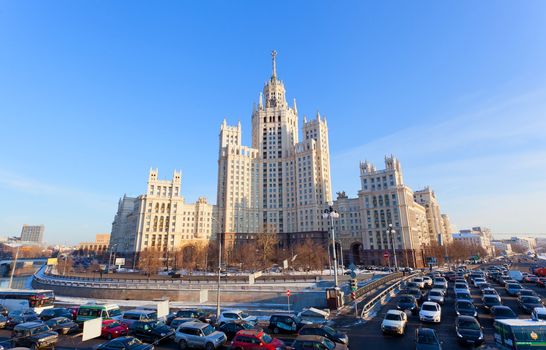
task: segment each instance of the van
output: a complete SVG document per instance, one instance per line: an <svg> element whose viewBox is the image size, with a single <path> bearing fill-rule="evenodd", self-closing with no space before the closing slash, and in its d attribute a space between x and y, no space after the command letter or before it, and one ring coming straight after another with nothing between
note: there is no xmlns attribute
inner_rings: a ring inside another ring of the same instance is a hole
<svg viewBox="0 0 546 350"><path fill-rule="evenodd" d="M519 271L515 270L510 270L508 273L509 276L514 280L518 282L522 282L523 278L523 274Z"/></svg>
<svg viewBox="0 0 546 350"><path fill-rule="evenodd" d="M155 311L134 309L136 310L132 310L124 312L122 317L120 320L121 322L126 324L130 328L135 322L140 321L152 321L157 320L157 314Z"/></svg>
<svg viewBox="0 0 546 350"><path fill-rule="evenodd" d="M79 325L88 320L102 317L104 319L114 319L119 321L121 318L121 311L118 305L114 304L99 304L92 303L86 304L80 306L76 317L76 321Z"/></svg>

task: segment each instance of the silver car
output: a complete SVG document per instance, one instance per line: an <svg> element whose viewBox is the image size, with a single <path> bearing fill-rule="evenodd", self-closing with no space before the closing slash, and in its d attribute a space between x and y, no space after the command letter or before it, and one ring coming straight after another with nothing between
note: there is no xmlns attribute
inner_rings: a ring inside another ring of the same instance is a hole
<svg viewBox="0 0 546 350"><path fill-rule="evenodd" d="M443 291L439 289L431 289L428 294L427 299L428 301L432 301L437 303L440 304L444 304L445 299Z"/></svg>
<svg viewBox="0 0 546 350"><path fill-rule="evenodd" d="M213 350L222 347L227 340L225 333L216 330L209 324L197 321L193 322L187 322L180 325L175 332L175 341L178 345L180 349L195 348L210 350Z"/></svg>

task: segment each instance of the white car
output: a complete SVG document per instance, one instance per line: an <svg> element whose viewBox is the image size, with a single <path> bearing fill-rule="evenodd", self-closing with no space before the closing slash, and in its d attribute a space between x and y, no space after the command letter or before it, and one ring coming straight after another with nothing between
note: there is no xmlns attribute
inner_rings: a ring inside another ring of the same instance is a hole
<svg viewBox="0 0 546 350"><path fill-rule="evenodd" d="M532 313L531 318L536 321L546 321L546 307L535 307Z"/></svg>
<svg viewBox="0 0 546 350"><path fill-rule="evenodd" d="M474 279L473 280L473 284L475 287L479 287L480 284L486 283L486 280L483 278L476 278Z"/></svg>
<svg viewBox="0 0 546 350"><path fill-rule="evenodd" d="M408 321L408 317L404 311L396 310L388 310L383 321L382 320L381 328L383 333L394 333L402 335L404 334Z"/></svg>
<svg viewBox="0 0 546 350"><path fill-rule="evenodd" d="M412 282L416 283L420 289L424 289L425 287L425 283L422 277L416 277L412 279Z"/></svg>
<svg viewBox="0 0 546 350"><path fill-rule="evenodd" d="M422 277L426 285L426 286L431 287L433 285L433 281L431 277L427 276L424 276Z"/></svg>
<svg viewBox="0 0 546 350"><path fill-rule="evenodd" d="M445 297L443 291L444 290L436 289L431 289L428 294L427 299L429 301L435 302L439 304L443 304L445 299Z"/></svg>
<svg viewBox="0 0 546 350"><path fill-rule="evenodd" d="M462 283L458 282L457 281L454 285L454 293L466 292L470 294L470 291L467 284Z"/></svg>
<svg viewBox="0 0 546 350"><path fill-rule="evenodd" d="M425 322L429 322L440 323L441 321L441 308L439 304L435 302L427 301L422 304L419 313L419 317L421 321Z"/></svg>
<svg viewBox="0 0 546 350"><path fill-rule="evenodd" d="M255 316L251 316L241 310L228 310L220 313L220 316L218 320L217 324L220 325L224 323L231 322L237 320L241 320L246 321L250 323L256 323L257 319Z"/></svg>
<svg viewBox="0 0 546 350"><path fill-rule="evenodd" d="M442 285L446 289L448 288L448 284L447 280L443 277L435 277L433 281L433 284L436 285Z"/></svg>

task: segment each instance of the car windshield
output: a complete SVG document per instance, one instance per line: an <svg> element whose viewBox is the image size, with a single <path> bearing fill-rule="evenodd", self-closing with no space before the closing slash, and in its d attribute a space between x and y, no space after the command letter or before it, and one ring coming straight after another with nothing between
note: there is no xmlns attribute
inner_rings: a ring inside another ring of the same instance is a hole
<svg viewBox="0 0 546 350"><path fill-rule="evenodd" d="M423 310L426 311L437 311L437 309L435 305L429 304L424 304L422 307Z"/></svg>
<svg viewBox="0 0 546 350"><path fill-rule="evenodd" d="M108 310L108 313L109 317L116 317L121 315L121 310L116 308L117 309L114 309Z"/></svg>
<svg viewBox="0 0 546 350"><path fill-rule="evenodd" d="M430 291L429 295L434 296L441 296L442 294L441 292L437 291Z"/></svg>
<svg viewBox="0 0 546 350"><path fill-rule="evenodd" d="M480 328L479 324L474 320L460 319L458 323L458 327L464 329L479 330Z"/></svg>
<svg viewBox="0 0 546 350"><path fill-rule="evenodd" d="M499 300L498 299L498 298L491 296L489 297L485 297L484 300L485 303L490 304L494 303L496 304L500 304Z"/></svg>
<svg viewBox="0 0 546 350"><path fill-rule="evenodd" d="M424 332L422 331L418 333L418 336L417 343L422 344L436 344L436 340L433 333L431 332Z"/></svg>
<svg viewBox="0 0 546 350"><path fill-rule="evenodd" d="M409 296L403 296L401 297L400 297L399 301L405 303L413 302L413 298Z"/></svg>
<svg viewBox="0 0 546 350"><path fill-rule="evenodd" d="M456 284L455 287L457 289L467 289L467 286L464 284Z"/></svg>
<svg viewBox="0 0 546 350"><path fill-rule="evenodd" d="M38 327L33 330L32 333L35 334L43 333L49 331L49 330L48 326L44 325L45 326Z"/></svg>
<svg viewBox="0 0 546 350"><path fill-rule="evenodd" d="M332 328L328 326L324 326L323 329L327 334L331 335L335 335L336 333L336 331Z"/></svg>
<svg viewBox="0 0 546 350"><path fill-rule="evenodd" d="M266 333L264 333L261 339L262 342L268 344L272 342L273 340L271 336Z"/></svg>
<svg viewBox="0 0 546 350"><path fill-rule="evenodd" d="M248 330L253 328L252 324L244 322L242 323L240 323L240 324L243 329L247 329Z"/></svg>
<svg viewBox="0 0 546 350"><path fill-rule="evenodd" d="M529 296L533 296L534 294L534 292L530 290L522 290L518 293L521 295Z"/></svg>
<svg viewBox="0 0 546 350"><path fill-rule="evenodd" d="M467 293L457 293L456 296L457 299L471 299L471 296Z"/></svg>
<svg viewBox="0 0 546 350"><path fill-rule="evenodd" d="M494 311L495 314L501 316L516 316L514 312L509 308L496 308Z"/></svg>
<svg viewBox="0 0 546 350"><path fill-rule="evenodd" d="M248 318L249 316L249 314L242 312L238 315L243 319Z"/></svg>
<svg viewBox="0 0 546 350"><path fill-rule="evenodd" d="M207 336L211 334L216 330L209 324L209 325L206 326L206 327L202 329L203 334L206 336Z"/></svg>
<svg viewBox="0 0 546 350"><path fill-rule="evenodd" d="M472 306L474 305L469 302L458 302L457 305L458 308L461 309L471 309L475 308Z"/></svg>
<svg viewBox="0 0 546 350"><path fill-rule="evenodd" d="M128 338L126 342L125 343L128 347L139 344L143 344L142 343L139 339L135 338Z"/></svg>
<svg viewBox="0 0 546 350"><path fill-rule="evenodd" d="M518 284L508 284L508 289L522 289L522 287Z"/></svg>
<svg viewBox="0 0 546 350"><path fill-rule="evenodd" d="M181 310L177 312L177 316L179 317L192 318L194 315L195 314L191 311L187 310Z"/></svg>
<svg viewBox="0 0 546 350"><path fill-rule="evenodd" d="M522 297L521 299L523 303L527 303L540 304L541 302L540 298L531 296L525 296L527 297Z"/></svg>
<svg viewBox="0 0 546 350"><path fill-rule="evenodd" d="M323 338L323 339L322 343L330 350L331 350L335 349L335 345L334 342L333 342L326 338Z"/></svg>
<svg viewBox="0 0 546 350"><path fill-rule="evenodd" d="M113 322L109 324L108 327L109 328L114 328L120 326L120 323L116 322Z"/></svg>
<svg viewBox="0 0 546 350"><path fill-rule="evenodd" d="M401 319L401 315L388 313L387 315L386 313L385 319L387 320L400 321Z"/></svg>
<svg viewBox="0 0 546 350"><path fill-rule="evenodd" d="M546 313L540 313L536 314L536 319L542 320L546 320Z"/></svg>

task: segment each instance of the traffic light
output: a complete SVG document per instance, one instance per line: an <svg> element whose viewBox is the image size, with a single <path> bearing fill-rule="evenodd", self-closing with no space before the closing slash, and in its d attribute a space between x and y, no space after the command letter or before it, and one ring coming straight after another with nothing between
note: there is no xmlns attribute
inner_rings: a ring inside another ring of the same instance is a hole
<svg viewBox="0 0 546 350"><path fill-rule="evenodd" d="M356 295L355 292L351 292L351 300L355 300L356 299Z"/></svg>
<svg viewBox="0 0 546 350"><path fill-rule="evenodd" d="M352 291L356 291L358 288L358 283L357 279L351 279L350 282L350 286Z"/></svg>

